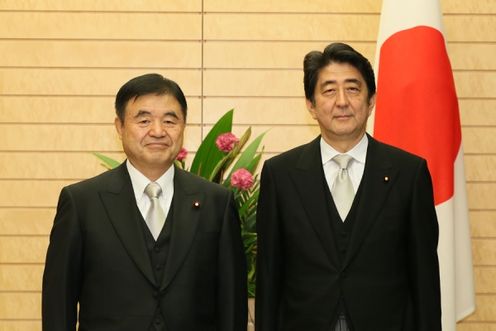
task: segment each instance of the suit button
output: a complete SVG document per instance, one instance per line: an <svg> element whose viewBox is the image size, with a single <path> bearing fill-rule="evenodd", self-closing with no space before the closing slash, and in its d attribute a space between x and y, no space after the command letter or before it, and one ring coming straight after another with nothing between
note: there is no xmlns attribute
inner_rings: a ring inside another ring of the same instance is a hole
<svg viewBox="0 0 496 331"><path fill-rule="evenodd" d="M155 267L157 271L161 270L162 266L161 264L157 264Z"/></svg>
<svg viewBox="0 0 496 331"><path fill-rule="evenodd" d="M160 247L157 245L155 245L153 249L154 249L155 252L159 252L160 251Z"/></svg>
<svg viewBox="0 0 496 331"><path fill-rule="evenodd" d="M158 325L157 326L161 324L161 320L157 318L154 322L156 324L154 325Z"/></svg>
<svg viewBox="0 0 496 331"><path fill-rule="evenodd" d="M159 298L159 293L160 295L159 291L155 291L153 294L153 296L155 299Z"/></svg>

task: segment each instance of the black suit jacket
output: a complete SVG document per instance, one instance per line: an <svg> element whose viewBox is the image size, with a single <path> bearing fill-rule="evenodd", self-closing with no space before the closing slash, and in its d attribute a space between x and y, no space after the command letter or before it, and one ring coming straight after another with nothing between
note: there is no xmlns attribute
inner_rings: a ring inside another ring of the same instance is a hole
<svg viewBox="0 0 496 331"><path fill-rule="evenodd" d="M42 309L43 331L62 331L75 330L77 318L77 303L80 305L79 330L114 330L147 331L158 308L161 311L168 331L184 331L215 330L220 331L247 330L246 266L237 213L231 191L179 169L175 169L173 206L174 214L173 230L164 277L159 284L155 279L141 226L142 218L137 207L127 167L123 165L96 177L64 188L61 192L47 255L43 281Z"/></svg>
<svg viewBox="0 0 496 331"><path fill-rule="evenodd" d="M320 136L312 142L265 161L261 179L261 190L257 214L258 246L256 312L256 331L270 331L283 330L330 331L342 295L354 331L395 330L435 331L441 329L439 270L437 254L438 226L433 200L432 184L425 160L379 142L370 137L364 172L361 183L362 195L356 211L356 220L344 261L339 257L330 218L319 142Z"/></svg>

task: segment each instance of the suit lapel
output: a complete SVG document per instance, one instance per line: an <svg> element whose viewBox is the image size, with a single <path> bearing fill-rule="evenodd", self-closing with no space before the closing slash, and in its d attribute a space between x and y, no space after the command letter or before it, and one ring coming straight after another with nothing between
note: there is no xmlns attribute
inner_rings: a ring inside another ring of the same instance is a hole
<svg viewBox="0 0 496 331"><path fill-rule="evenodd" d="M100 196L107 212L109 218L118 236L129 255L146 278L155 286L157 285L151 266L150 260L142 233L142 228L139 223L141 220L138 215L136 201L131 182L125 163L113 170L114 175L107 188L100 192Z"/></svg>
<svg viewBox="0 0 496 331"><path fill-rule="evenodd" d="M190 175L184 171L176 168L174 182L174 196L172 204L174 221L173 226L173 232L169 249L168 258L164 275L160 288L162 290L168 286L181 266L192 244L196 232L202 206L204 203L204 194L200 192L191 179ZM195 206L196 202L200 205Z"/></svg>
<svg viewBox="0 0 496 331"><path fill-rule="evenodd" d="M380 212L397 177L398 169L394 168L383 148L376 140L368 136L369 140L369 145L367 151L366 162L361 184L362 188L362 193L356 216L356 222L351 237L349 247L344 262L343 268L348 264L359 249L364 239L372 226L376 221Z"/></svg>
<svg viewBox="0 0 496 331"><path fill-rule="evenodd" d="M325 186L326 182L323 170L320 148L320 136L308 144L302 153L294 171L292 171L292 177L306 213L311 224L315 232L326 252L332 264L337 264L339 260L336 249L335 240L331 229L328 205L331 201L328 201Z"/></svg>

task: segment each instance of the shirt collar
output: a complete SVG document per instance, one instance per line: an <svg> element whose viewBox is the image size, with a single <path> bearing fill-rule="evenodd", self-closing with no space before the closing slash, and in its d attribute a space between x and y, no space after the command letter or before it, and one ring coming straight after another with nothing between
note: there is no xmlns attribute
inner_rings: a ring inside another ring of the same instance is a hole
<svg viewBox="0 0 496 331"><path fill-rule="evenodd" d="M368 146L368 138L366 134L364 134L360 141L353 148L344 154L350 155L356 162L365 164L367 150ZM343 154L336 150L330 145L321 137L320 142L321 154L322 160L322 164L325 164L331 160L338 154Z"/></svg>
<svg viewBox="0 0 496 331"><path fill-rule="evenodd" d="M136 200L139 201L142 197L144 193L145 188L151 181L131 164L131 163L128 159L126 162L127 169L130 176ZM159 184L163 192L164 192L170 188L173 188L173 180L175 171L175 167L172 165L162 176L158 178L155 182Z"/></svg>

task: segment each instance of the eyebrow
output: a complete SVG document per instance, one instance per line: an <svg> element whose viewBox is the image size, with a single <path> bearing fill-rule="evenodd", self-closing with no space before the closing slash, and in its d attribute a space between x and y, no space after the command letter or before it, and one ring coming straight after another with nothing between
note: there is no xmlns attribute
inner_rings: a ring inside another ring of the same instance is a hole
<svg viewBox="0 0 496 331"><path fill-rule="evenodd" d="M133 117L135 118L139 118L139 117L147 115L151 115L151 112L145 110L141 110Z"/></svg>
<svg viewBox="0 0 496 331"><path fill-rule="evenodd" d="M177 119L179 119L179 117L176 112L172 111L167 111L164 116L171 116Z"/></svg>
<svg viewBox="0 0 496 331"><path fill-rule="evenodd" d="M355 83L359 85L362 85L362 82L358 79L354 78L344 79L344 83ZM329 80L325 81L320 85L322 87L331 84L337 84L337 81L335 80Z"/></svg>
<svg viewBox="0 0 496 331"><path fill-rule="evenodd" d="M146 110L141 110L133 117L135 118L139 118L139 117L151 115L151 112ZM164 117L169 116L171 116L177 119L179 119L179 116L175 113L177 112L171 111L167 111L164 115Z"/></svg>

